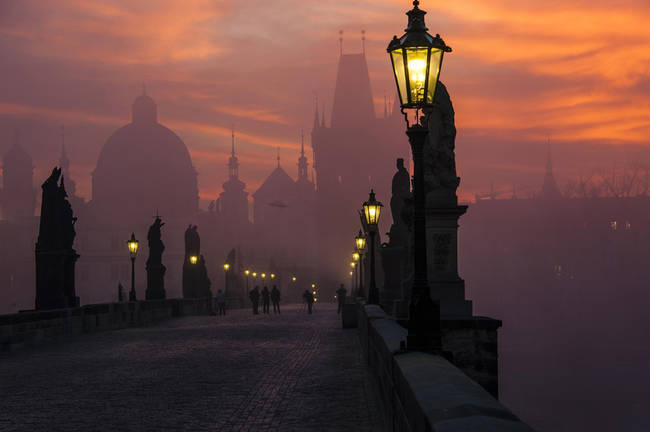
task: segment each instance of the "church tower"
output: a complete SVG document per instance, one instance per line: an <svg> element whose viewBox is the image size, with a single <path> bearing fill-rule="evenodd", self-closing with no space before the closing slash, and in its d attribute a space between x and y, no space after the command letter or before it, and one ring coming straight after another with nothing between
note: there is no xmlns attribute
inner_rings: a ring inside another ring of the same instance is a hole
<svg viewBox="0 0 650 432"><path fill-rule="evenodd" d="M235 151L235 134L232 130L231 153L228 163L229 178L222 186L224 191L219 195L219 211L223 218L225 225L234 229L241 228L249 223L248 212L248 194L245 190L246 184L239 179L239 163Z"/></svg>
<svg viewBox="0 0 650 432"><path fill-rule="evenodd" d="M35 193L33 181L33 162L30 156L20 144L17 132L13 147L3 156L3 180L2 203L3 219L15 222L27 220L34 216L35 208Z"/></svg>
<svg viewBox="0 0 650 432"><path fill-rule="evenodd" d="M540 198L546 200L552 200L561 199L562 195L557 184L553 171L551 156L550 142L548 143L547 156L546 167L545 171L544 182L541 189Z"/></svg>

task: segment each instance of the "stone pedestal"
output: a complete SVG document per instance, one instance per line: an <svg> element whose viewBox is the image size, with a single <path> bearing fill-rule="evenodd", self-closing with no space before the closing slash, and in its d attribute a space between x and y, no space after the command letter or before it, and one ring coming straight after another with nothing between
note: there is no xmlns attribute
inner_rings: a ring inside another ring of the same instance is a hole
<svg viewBox="0 0 650 432"><path fill-rule="evenodd" d="M459 218L467 211L467 205L432 208L426 208L427 262L428 277L431 299L440 301L440 308L441 318L466 317L472 317L472 302L465 299L465 281L459 277L457 254L458 239L457 234Z"/></svg>
<svg viewBox="0 0 650 432"><path fill-rule="evenodd" d="M36 248L36 288L35 309L40 310L57 309L75 307L79 307L79 298L76 294L75 287L75 264L79 256L73 249L58 251L42 251L37 243Z"/></svg>
<svg viewBox="0 0 650 432"><path fill-rule="evenodd" d="M164 287L164 276L166 269L164 265L154 265L150 266L148 264L146 268L147 274L147 288L145 294L146 300L157 300L166 298L166 293Z"/></svg>

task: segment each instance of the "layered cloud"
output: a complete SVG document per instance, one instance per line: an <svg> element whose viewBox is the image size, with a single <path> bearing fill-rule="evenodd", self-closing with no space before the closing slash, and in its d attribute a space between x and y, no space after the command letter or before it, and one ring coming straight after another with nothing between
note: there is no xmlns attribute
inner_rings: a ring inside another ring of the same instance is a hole
<svg viewBox="0 0 650 432"><path fill-rule="evenodd" d="M242 175L253 189L275 166L276 147L282 148L282 160L293 174L301 127L310 130L315 93L324 106L331 108L339 43L338 29L343 29L343 52L361 52L360 29L366 30L365 46L378 114L383 113L383 94L392 95L394 87L385 51L387 40L404 29L409 2L392 0L334 1L323 2L290 0L237 2L230 0L144 0L100 1L62 0L54 2L8 0L0 3L0 57L4 60L0 96L2 149L10 145L12 121L29 118L50 132L63 123L68 125L70 151L80 191L89 198L89 171L112 128L128 122L130 104L145 81L148 93L158 102L160 121L178 132L189 147L198 172L203 197L216 196L225 177L231 127L237 129L238 151L243 158ZM552 140L560 180L618 158L623 164L626 148L642 159L649 157L638 149L650 144L650 25L650 4L643 0L609 1L467 0L446 3L421 1L430 30L441 34L455 51L446 59L442 77L452 94L457 113L459 165L466 196L488 188L492 179L502 184L532 184L539 179L547 138ZM27 143L42 171L57 157L59 138L25 134Z"/></svg>

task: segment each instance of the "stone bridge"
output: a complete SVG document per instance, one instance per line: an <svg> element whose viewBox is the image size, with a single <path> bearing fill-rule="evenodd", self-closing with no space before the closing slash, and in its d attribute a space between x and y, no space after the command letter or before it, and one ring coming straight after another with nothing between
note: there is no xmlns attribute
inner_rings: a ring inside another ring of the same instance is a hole
<svg viewBox="0 0 650 432"><path fill-rule="evenodd" d="M314 314L308 316L300 305L285 306L281 315L252 315L249 310L232 310L225 316L208 316L206 300L165 300L88 306L74 309L0 316L0 340L4 349L0 356L0 431L304 431L417 431L530 430L472 380L441 358L420 353L394 353L404 330L375 307L356 306L356 311L360 324L358 329L343 329L334 305L317 303Z"/></svg>

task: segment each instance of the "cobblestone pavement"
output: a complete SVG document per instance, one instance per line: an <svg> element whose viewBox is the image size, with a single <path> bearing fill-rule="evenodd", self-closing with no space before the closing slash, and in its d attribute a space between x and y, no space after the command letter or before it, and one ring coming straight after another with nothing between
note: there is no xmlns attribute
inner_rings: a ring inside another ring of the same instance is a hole
<svg viewBox="0 0 650 432"><path fill-rule="evenodd" d="M333 305L317 304L318 308L312 316L302 313L299 306L286 307L281 316L267 315L254 316L247 310L235 310L225 317L187 317L165 321L154 327L129 329L87 335L57 344L16 352L0 357L0 431L333 431L382 431L378 410L360 354L355 330L342 330Z"/></svg>

